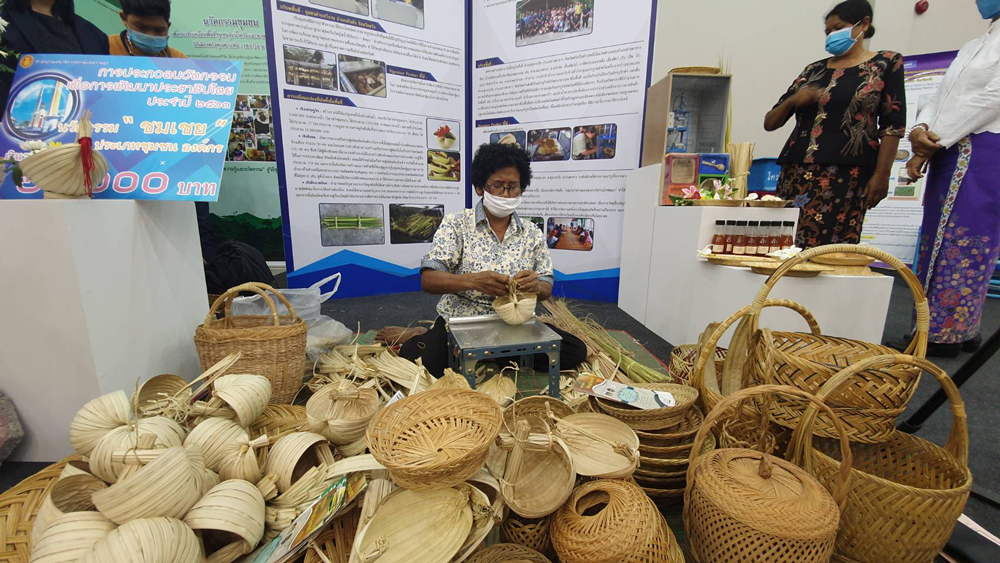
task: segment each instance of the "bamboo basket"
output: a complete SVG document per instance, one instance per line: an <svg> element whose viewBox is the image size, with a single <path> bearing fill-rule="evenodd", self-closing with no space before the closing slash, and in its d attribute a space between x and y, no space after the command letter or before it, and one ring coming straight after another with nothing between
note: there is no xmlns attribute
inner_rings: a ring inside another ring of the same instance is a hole
<svg viewBox="0 0 1000 563"><path fill-rule="evenodd" d="M346 381L336 384L327 385L314 394L307 402L306 409L309 430L321 435L334 444L340 446L348 445L363 437L369 423L379 408L379 396L375 389L360 388Z"/></svg>
<svg viewBox="0 0 1000 563"><path fill-rule="evenodd" d="M428 390L401 400L383 409L373 418L366 432L370 451L377 461L386 467L392 480L401 486L413 489L446 488L463 482L476 473L485 461L490 445L497 436L501 425L502 415L499 405L487 396L471 390Z"/></svg>
<svg viewBox="0 0 1000 563"><path fill-rule="evenodd" d="M827 563L832 555L842 506L850 488L851 451L845 428L821 398L791 387L765 385L741 391L722 401L707 417L697 437L689 462L684 513L685 529L689 550L695 561L703 563L721 563L749 561L767 561L771 563ZM795 395L811 402L828 413L840 436L839 446L845 463L831 488L833 496L803 468L769 454L747 449L724 449L700 456L701 446L715 423L738 409L741 400L754 396L779 393Z"/></svg>
<svg viewBox="0 0 1000 563"><path fill-rule="evenodd" d="M675 383L690 384L692 371L696 366L701 347L697 344L686 344L675 346L670 353L669 372ZM721 374L724 363L726 352L725 348L716 347L715 363L717 372Z"/></svg>
<svg viewBox="0 0 1000 563"><path fill-rule="evenodd" d="M748 368L754 381L792 386L814 394L841 369L870 357L895 354L893 350L875 344L821 335L759 330L760 313L771 290L788 270L817 257L844 252L868 256L894 267L913 293L916 309L917 328L915 337L905 353L923 358L926 354L930 315L928 303L921 284L913 272L894 256L872 247L852 245L830 245L805 251L783 263L764 285L756 297L745 322L748 326L750 364ZM872 369L850 380L850 384L842 387L827 401L846 427L852 442L877 443L886 440L895 430L895 422L915 392L921 371L908 366L890 364L881 369ZM790 429L796 428L808 404L800 399L779 397L770 405L770 414L775 423ZM816 428L816 434L827 439L837 437L825 414L820 416Z"/></svg>
<svg viewBox="0 0 1000 563"><path fill-rule="evenodd" d="M118 451L136 448L143 436L151 436L153 441L151 448L162 449L182 446L186 437L186 431L172 420L164 417L153 417L140 419L129 425L119 427L107 433L98 443L89 456L90 470L92 474L111 484L115 484L126 467L123 463L113 461L113 454Z"/></svg>
<svg viewBox="0 0 1000 563"><path fill-rule="evenodd" d="M519 325L523 324L534 317L535 312L537 305L537 295L533 294L526 294L521 292L516 281L512 277L508 284L508 295L500 297L494 300L493 306L494 310L503 321L510 325Z"/></svg>
<svg viewBox="0 0 1000 563"><path fill-rule="evenodd" d="M36 535L30 561L34 563L75 563L91 551L95 544L104 538L116 528L115 524L97 512L72 512L59 516L51 521L42 533Z"/></svg>
<svg viewBox="0 0 1000 563"><path fill-rule="evenodd" d="M566 444L558 437L549 432L547 424L540 423L544 433L532 436L530 440L531 430L528 420L521 419L516 422L515 433L511 439L512 449L507 461L504 476L501 482L501 492L506 503L514 513L525 518L542 518L555 512L572 494L577 477L572 457Z"/></svg>
<svg viewBox="0 0 1000 563"><path fill-rule="evenodd" d="M81 559L79 563L133 563L140 561L147 563L203 563L204 557L201 543L191 529L178 519L159 517L133 520L112 531L94 545L93 549ZM141 554L141 559L136 558L136 554Z"/></svg>
<svg viewBox="0 0 1000 563"><path fill-rule="evenodd" d="M552 543L561 563L684 563L684 556L674 536L656 507L638 486L619 480L599 480L586 483L576 489L563 507L555 514L552 524Z"/></svg>
<svg viewBox="0 0 1000 563"><path fill-rule="evenodd" d="M306 324L295 312L283 295L265 284L249 283L231 289L217 299L211 308L203 324L196 329L195 340L203 370L234 352L241 352L242 356L233 367L234 370L264 376L272 383L271 403L290 404L301 388L306 365ZM257 293L272 310L271 316L231 316L232 301L243 291ZM274 293L288 310L289 315L279 315L274 302L265 292ZM216 319L216 312L225 304L225 318Z"/></svg>
<svg viewBox="0 0 1000 563"><path fill-rule="evenodd" d="M609 400L591 397L591 401L595 411L604 413L624 422L632 428L639 430L658 430L674 426L684 421L687 410L696 404L700 392L693 387L669 383L656 383L654 384L638 384L634 386L646 389L667 392L673 395L676 401L676 406L656 409L642 410L615 403Z"/></svg>
<svg viewBox="0 0 1000 563"><path fill-rule="evenodd" d="M92 498L94 492L107 488L106 484L98 478L88 475L75 475L59 479L45 498L34 519L34 524L32 530L32 537L39 538L52 523L58 518L69 513L96 511Z"/></svg>
<svg viewBox="0 0 1000 563"><path fill-rule="evenodd" d="M515 544L531 549L547 557L551 552L551 516L538 519L523 519L512 514L501 524L501 538L504 543Z"/></svg>
<svg viewBox="0 0 1000 563"><path fill-rule="evenodd" d="M324 463L332 464L335 460L328 442L322 435L307 432L298 432L287 435L276 442L272 448L267 461L266 472L278 475L277 487L280 492L284 493L310 469Z"/></svg>
<svg viewBox="0 0 1000 563"><path fill-rule="evenodd" d="M173 447L166 450L130 477L106 489L95 492L92 497L95 505L106 517L120 525L136 519L160 517L182 518L202 496L201 486L187 451L182 447Z"/></svg>
<svg viewBox="0 0 1000 563"><path fill-rule="evenodd" d="M571 415L555 422L555 431L568 448L573 460L573 465L578 475L601 478L618 479L627 477L634 472L639 462L640 442L634 431L627 425L609 416L595 413Z"/></svg>
<svg viewBox="0 0 1000 563"><path fill-rule="evenodd" d="M267 378L257 375L229 374L217 378L214 383L213 397L219 399L235 412L240 427L247 428L261 415L270 401L272 390L271 383Z"/></svg>
<svg viewBox="0 0 1000 563"><path fill-rule="evenodd" d="M640 453L640 467L647 476L657 473L661 476L665 473L670 473L678 471L683 467L687 466L689 462L689 454L678 454L674 457L665 456L663 457L650 457ZM698 451L702 456L716 449L717 445L717 440L714 434L709 433L705 440L701 443ZM689 452L696 451L693 444Z"/></svg>
<svg viewBox="0 0 1000 563"><path fill-rule="evenodd" d="M223 533L225 546L219 550L236 554L232 559L221 561L217 553L211 559L220 563L230 563L240 556L249 554L259 543L264 535L265 502L261 493L255 485L243 480L230 480L223 482L211 490L193 506L184 518L184 522L193 530L201 532L207 543L209 533Z"/></svg>
<svg viewBox="0 0 1000 563"><path fill-rule="evenodd" d="M86 403L74 417L70 425L70 441L75 451L82 456L88 456L107 433L130 422L132 410L128 398L124 392L119 390L94 399Z"/></svg>
<svg viewBox="0 0 1000 563"><path fill-rule="evenodd" d="M970 495L972 478L968 465L969 441L965 406L953 381L939 368L927 360L906 356L894 355L867 359L844 369L826 383L817 395L822 399L834 396L854 379L875 369L908 366L930 373L941 385L950 403L953 420L949 438L944 448L909 434L896 432L880 444L853 444L853 466L838 456L828 440L819 440L814 449L813 427L817 420L815 409L808 409L793 440L792 451L820 481L828 485L850 466L851 485L840 520L840 529L836 544L836 558L844 562L871 563L926 563L933 560L946 545Z"/></svg>
<svg viewBox="0 0 1000 563"><path fill-rule="evenodd" d="M231 450L227 451L227 446L249 443L249 434L235 422L229 419L213 417L202 421L191 431L184 442L185 446L193 445L198 447L202 454L207 468L217 472L222 468L224 462L234 454Z"/></svg>
<svg viewBox="0 0 1000 563"><path fill-rule="evenodd" d="M473 528L473 513L470 503L470 489L445 488L434 490L397 490L386 497L378 507L372 519L363 527L354 543L354 551L361 561L378 561L382 563L437 563L450 561L463 545Z"/></svg>
<svg viewBox="0 0 1000 563"><path fill-rule="evenodd" d="M693 443L694 438L703 422L703 415L699 407L695 406L686 411L684 421L675 426L657 431L634 431L640 441L640 445L659 446L667 446L685 443Z"/></svg>
<svg viewBox="0 0 1000 563"><path fill-rule="evenodd" d="M480 550L473 554L467 563L551 563L550 559L541 553L524 546L513 543L505 543L491 546Z"/></svg>
<svg viewBox="0 0 1000 563"><path fill-rule="evenodd" d="M28 563L31 550L31 532L34 520L42 504L71 461L79 461L80 457L76 455L48 467L26 479L0 495L0 531L0 559L14 563Z"/></svg>
<svg viewBox="0 0 1000 563"><path fill-rule="evenodd" d="M80 459L73 459L70 461L66 462L59 477L59 480L76 475L85 475L92 476L89 470L89 463Z"/></svg>

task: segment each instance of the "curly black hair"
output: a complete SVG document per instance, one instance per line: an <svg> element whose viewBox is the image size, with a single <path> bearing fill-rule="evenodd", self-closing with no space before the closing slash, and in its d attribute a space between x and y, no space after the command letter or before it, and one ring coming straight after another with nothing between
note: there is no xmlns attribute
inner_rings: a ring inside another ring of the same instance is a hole
<svg viewBox="0 0 1000 563"><path fill-rule="evenodd" d="M529 158L527 152L515 145L501 144L482 144L477 151L472 162L471 179L474 187L483 190L489 178L498 171L512 166L517 169L520 175L520 181L522 192L530 186L532 174Z"/></svg>

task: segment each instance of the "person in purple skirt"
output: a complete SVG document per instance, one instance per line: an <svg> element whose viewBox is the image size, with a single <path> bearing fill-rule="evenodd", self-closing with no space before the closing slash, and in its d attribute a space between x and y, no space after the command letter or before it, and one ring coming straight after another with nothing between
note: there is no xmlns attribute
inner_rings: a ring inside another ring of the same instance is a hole
<svg viewBox="0 0 1000 563"><path fill-rule="evenodd" d="M914 179L928 176L920 241L917 274L922 282L930 304L931 316L928 356L955 357L962 351L974 351L980 344L980 323L990 281L1000 254L1000 24L1000 0L975 0L983 18L992 22L987 33L964 46L949 69L933 102L921 112L910 135L915 154L907 165L907 173Z"/></svg>

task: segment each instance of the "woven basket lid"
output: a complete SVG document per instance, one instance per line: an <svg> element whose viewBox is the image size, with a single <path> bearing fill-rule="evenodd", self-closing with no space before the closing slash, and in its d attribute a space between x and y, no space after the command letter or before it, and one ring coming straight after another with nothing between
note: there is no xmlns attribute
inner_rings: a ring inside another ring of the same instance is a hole
<svg viewBox="0 0 1000 563"><path fill-rule="evenodd" d="M815 478L799 467L779 458L751 450L737 449L726 449L711 452L696 460L693 486L736 521L742 522L762 532L788 538L810 539L836 533L839 524L840 512L832 496Z"/></svg>

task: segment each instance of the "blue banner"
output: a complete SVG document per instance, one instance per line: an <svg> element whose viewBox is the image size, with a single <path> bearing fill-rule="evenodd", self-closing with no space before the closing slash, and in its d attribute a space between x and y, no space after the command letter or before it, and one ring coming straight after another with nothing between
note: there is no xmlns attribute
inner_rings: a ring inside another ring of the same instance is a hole
<svg viewBox="0 0 1000 563"><path fill-rule="evenodd" d="M21 161L31 154L32 148L76 142L78 123L84 112L91 112L93 149L106 158L110 166L105 178L94 186L94 198L216 201L232 123L242 63L216 60L132 57L107 57L64 55L26 55L19 61L0 132L0 152L5 159ZM27 179L19 188L8 173L0 186L0 199L42 198L42 191Z"/></svg>

